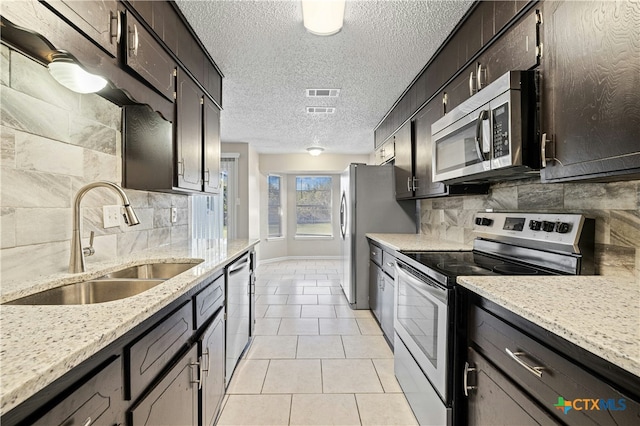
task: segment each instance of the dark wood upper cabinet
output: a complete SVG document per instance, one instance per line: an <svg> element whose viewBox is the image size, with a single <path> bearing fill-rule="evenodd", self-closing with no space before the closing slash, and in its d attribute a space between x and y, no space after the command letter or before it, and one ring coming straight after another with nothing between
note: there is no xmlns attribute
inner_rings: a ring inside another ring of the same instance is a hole
<svg viewBox="0 0 640 426"><path fill-rule="evenodd" d="M204 101L204 95L197 84L184 72L180 68L177 75L176 123L175 122L176 140L177 188L198 191L202 191L203 174L202 149L203 119L202 108Z"/></svg>
<svg viewBox="0 0 640 426"><path fill-rule="evenodd" d="M640 176L640 72L640 5L634 1L619 1L577 2L543 2L544 29L543 80L543 131L555 147L555 161L550 161L541 173L544 181L556 181L586 179L599 180L628 179Z"/></svg>
<svg viewBox="0 0 640 426"><path fill-rule="evenodd" d="M221 188L220 169L220 153L221 149L220 136L220 111L213 101L211 101L208 97L204 97L203 113L204 117L203 141L204 147L204 192L213 193L219 193Z"/></svg>
<svg viewBox="0 0 640 426"><path fill-rule="evenodd" d="M423 198L443 195L447 194L448 187L441 182L432 182L432 154L431 125L443 116L442 106L439 98L436 98L429 103L417 114L413 124L414 128L415 161L414 170L414 174L417 178L415 193L415 198Z"/></svg>
<svg viewBox="0 0 640 426"><path fill-rule="evenodd" d="M395 147L394 176L395 176L396 198L398 200L413 198L412 180L413 176L413 158L412 145L411 122L407 122L404 126L399 129L392 137L394 139Z"/></svg>
<svg viewBox="0 0 640 426"><path fill-rule="evenodd" d="M175 82L176 64L169 55L157 42L149 32L145 29L143 25L130 14L126 15L126 53L124 59L127 65L132 69L153 87L168 99L173 100L175 95Z"/></svg>
<svg viewBox="0 0 640 426"><path fill-rule="evenodd" d="M117 57L117 51L119 40L121 36L121 22L116 0L98 0L88 1L66 0L47 0L46 3L58 13L73 23L76 27L113 57Z"/></svg>

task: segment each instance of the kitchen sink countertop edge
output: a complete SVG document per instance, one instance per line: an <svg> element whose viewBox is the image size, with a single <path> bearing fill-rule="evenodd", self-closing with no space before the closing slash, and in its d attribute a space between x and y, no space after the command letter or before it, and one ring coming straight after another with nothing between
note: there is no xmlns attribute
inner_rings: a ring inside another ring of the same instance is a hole
<svg viewBox="0 0 640 426"><path fill-rule="evenodd" d="M173 244L143 251L107 262L88 263L86 274L61 274L29 282L3 283L1 302L5 302L30 294L81 280L90 279L121 268L152 262L197 262L194 267L140 294L124 299L104 303L83 305L4 305L0 307L0 384L0 415L6 413L153 315L178 297L204 281L247 250L256 245L260 240L231 240L222 244L218 241L194 240L184 244Z"/></svg>
<svg viewBox="0 0 640 426"><path fill-rule="evenodd" d="M541 327L635 375L640 377L640 283L630 278L601 276L546 276L542 277L520 276L463 276L457 278L458 284Z"/></svg>

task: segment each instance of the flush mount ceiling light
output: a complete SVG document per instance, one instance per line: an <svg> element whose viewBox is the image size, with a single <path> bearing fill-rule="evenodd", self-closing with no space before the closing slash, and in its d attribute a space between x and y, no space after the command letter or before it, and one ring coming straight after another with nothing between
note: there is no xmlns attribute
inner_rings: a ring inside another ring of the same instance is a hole
<svg viewBox="0 0 640 426"><path fill-rule="evenodd" d="M324 148L317 146L313 146L315 147L311 147L307 148L308 153L312 156L319 156L324 150Z"/></svg>
<svg viewBox="0 0 640 426"><path fill-rule="evenodd" d="M56 81L67 88L75 92L84 94L97 92L103 89L107 85L107 80L100 76L90 73L85 70L71 58L62 53L54 55L53 60L48 66L49 72Z"/></svg>
<svg viewBox="0 0 640 426"><path fill-rule="evenodd" d="M346 0L302 0L303 23L305 27L310 33L321 36L327 36L335 34L340 31L343 25L344 17L344 13Z"/></svg>

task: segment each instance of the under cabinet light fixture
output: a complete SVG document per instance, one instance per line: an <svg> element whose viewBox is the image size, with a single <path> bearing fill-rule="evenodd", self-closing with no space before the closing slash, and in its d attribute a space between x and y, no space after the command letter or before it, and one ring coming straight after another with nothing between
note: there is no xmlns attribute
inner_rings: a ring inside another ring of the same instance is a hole
<svg viewBox="0 0 640 426"><path fill-rule="evenodd" d="M308 153L312 156L319 156L324 150L324 148L318 146L315 146L307 148Z"/></svg>
<svg viewBox="0 0 640 426"><path fill-rule="evenodd" d="M48 64L48 69L53 78L59 83L69 89L75 92L84 94L97 92L103 89L107 85L107 80L100 76L88 72L84 69L70 57L63 53L54 54L52 62Z"/></svg>
<svg viewBox="0 0 640 426"><path fill-rule="evenodd" d="M346 0L302 0L303 23L307 31L315 35L324 36L329 36L338 33L341 29L343 25Z"/></svg>

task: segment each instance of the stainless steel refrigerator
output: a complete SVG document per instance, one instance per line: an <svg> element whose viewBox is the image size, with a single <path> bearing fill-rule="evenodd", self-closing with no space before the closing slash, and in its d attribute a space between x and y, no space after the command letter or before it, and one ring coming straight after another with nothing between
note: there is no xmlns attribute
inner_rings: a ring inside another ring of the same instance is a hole
<svg viewBox="0 0 640 426"><path fill-rule="evenodd" d="M398 202L395 198L394 169L392 165L374 166L359 164L351 164L341 175L340 231L342 240L341 255L342 262L341 285L350 305L354 309L369 309L369 293L368 272L369 248L365 233L416 233L416 201L406 201Z"/></svg>

